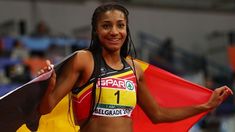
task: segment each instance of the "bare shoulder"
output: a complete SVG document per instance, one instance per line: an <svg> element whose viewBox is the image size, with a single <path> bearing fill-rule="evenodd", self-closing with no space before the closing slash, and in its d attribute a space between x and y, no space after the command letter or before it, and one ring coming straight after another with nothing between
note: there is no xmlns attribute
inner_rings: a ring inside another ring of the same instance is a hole
<svg viewBox="0 0 235 132"><path fill-rule="evenodd" d="M80 70L84 69L84 68L88 67L88 66L93 64L93 57L91 52L87 50L78 50L80 51L76 51L76 53L73 59L73 61L76 67Z"/></svg>
<svg viewBox="0 0 235 132"><path fill-rule="evenodd" d="M92 53L88 50L79 50L77 51L76 52L76 58L81 58L81 60L84 56L84 60L86 57L86 59L88 58L92 58Z"/></svg>

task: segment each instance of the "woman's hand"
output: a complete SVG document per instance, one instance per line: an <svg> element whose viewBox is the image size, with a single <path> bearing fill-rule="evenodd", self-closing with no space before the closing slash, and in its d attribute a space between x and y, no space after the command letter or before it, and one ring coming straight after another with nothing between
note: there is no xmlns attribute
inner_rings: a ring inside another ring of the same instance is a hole
<svg viewBox="0 0 235 132"><path fill-rule="evenodd" d="M46 62L47 66L42 69L39 71L38 70L37 76L39 76L52 70L53 70L52 73L52 74L49 81L48 88L49 88L53 89L55 85L56 81L56 74L53 68L54 66L55 65L51 64L50 60L46 60Z"/></svg>
<svg viewBox="0 0 235 132"><path fill-rule="evenodd" d="M226 86L221 86L223 87L220 87L214 90L210 98L206 104L205 103L206 108L211 109L213 109L220 105L228 96L233 95L233 93L231 89Z"/></svg>
<svg viewBox="0 0 235 132"><path fill-rule="evenodd" d="M41 70L37 72L37 76L39 76L53 69L54 65L52 64L51 64L50 60L46 60L46 64L47 66L42 69Z"/></svg>

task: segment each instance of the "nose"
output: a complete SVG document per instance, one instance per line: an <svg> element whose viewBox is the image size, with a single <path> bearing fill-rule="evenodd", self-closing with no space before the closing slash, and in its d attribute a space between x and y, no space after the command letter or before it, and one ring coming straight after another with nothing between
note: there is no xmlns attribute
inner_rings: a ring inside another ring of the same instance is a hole
<svg viewBox="0 0 235 132"><path fill-rule="evenodd" d="M118 34L118 30L115 26L113 27L112 28L110 32L111 33L109 34L114 36Z"/></svg>

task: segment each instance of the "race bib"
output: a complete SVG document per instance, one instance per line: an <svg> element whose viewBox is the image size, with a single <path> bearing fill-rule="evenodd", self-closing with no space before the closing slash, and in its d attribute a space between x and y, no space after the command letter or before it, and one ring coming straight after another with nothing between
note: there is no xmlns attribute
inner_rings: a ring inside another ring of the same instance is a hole
<svg viewBox="0 0 235 132"><path fill-rule="evenodd" d="M97 103L99 99L99 103L96 110L94 111L93 115L104 116L114 116L112 117L119 116L130 116L131 113L136 104L136 90L135 85L132 81L118 78L102 78L102 80L97 82L96 96L97 98L96 99ZM101 87L101 94L99 98L100 90L100 85Z"/></svg>

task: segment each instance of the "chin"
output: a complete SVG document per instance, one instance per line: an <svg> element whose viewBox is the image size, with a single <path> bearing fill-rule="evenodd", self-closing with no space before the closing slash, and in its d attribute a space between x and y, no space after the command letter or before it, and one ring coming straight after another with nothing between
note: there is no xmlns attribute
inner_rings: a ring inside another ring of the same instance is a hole
<svg viewBox="0 0 235 132"><path fill-rule="evenodd" d="M104 49L108 50L106 51L112 52L116 52L121 50L121 47L108 47Z"/></svg>

